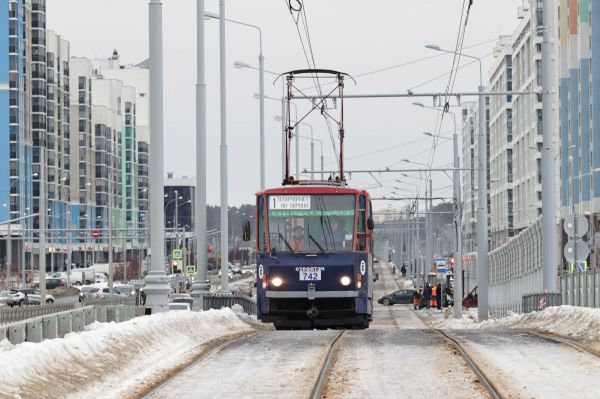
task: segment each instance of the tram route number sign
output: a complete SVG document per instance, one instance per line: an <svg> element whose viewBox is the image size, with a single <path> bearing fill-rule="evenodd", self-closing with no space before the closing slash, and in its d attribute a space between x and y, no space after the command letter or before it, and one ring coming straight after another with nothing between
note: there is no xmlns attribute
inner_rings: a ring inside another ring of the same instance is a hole
<svg viewBox="0 0 600 399"><path fill-rule="evenodd" d="M311 206L311 199L310 195L278 195L274 196L269 196L269 209L274 210L310 210Z"/></svg>

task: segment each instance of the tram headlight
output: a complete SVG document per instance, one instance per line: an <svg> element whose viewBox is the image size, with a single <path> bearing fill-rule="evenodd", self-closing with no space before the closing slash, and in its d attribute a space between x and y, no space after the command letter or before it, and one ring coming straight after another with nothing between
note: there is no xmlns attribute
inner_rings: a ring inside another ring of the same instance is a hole
<svg viewBox="0 0 600 399"><path fill-rule="evenodd" d="M283 281L280 277L275 277L271 279L271 284L275 287L280 287L282 285Z"/></svg>
<svg viewBox="0 0 600 399"><path fill-rule="evenodd" d="M343 276L342 278L341 276L340 282L343 286L347 286L350 285L351 281L351 278L347 276Z"/></svg>

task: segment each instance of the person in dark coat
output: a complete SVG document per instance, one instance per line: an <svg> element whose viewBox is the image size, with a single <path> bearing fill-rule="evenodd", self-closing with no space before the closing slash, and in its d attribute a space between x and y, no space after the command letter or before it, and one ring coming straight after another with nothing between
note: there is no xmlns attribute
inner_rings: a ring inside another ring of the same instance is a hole
<svg viewBox="0 0 600 399"><path fill-rule="evenodd" d="M437 308L441 310L442 306L442 300L441 302L442 296L442 288L440 283L438 283L437 288Z"/></svg>
<svg viewBox="0 0 600 399"><path fill-rule="evenodd" d="M400 270L402 274L402 277L405 278L406 276L406 269L405 265L402 265L401 269Z"/></svg>
<svg viewBox="0 0 600 399"><path fill-rule="evenodd" d="M430 283L426 283L423 293L423 301L425 302L425 306L428 310L430 305L429 305L432 292L431 287L429 284Z"/></svg>

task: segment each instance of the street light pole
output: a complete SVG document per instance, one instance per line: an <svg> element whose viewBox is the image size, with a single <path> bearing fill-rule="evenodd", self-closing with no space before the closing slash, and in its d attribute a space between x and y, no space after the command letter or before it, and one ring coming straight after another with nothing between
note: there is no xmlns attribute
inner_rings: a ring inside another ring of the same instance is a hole
<svg viewBox="0 0 600 399"><path fill-rule="evenodd" d="M543 0L543 27L542 56L542 115L543 127L542 170L542 207L543 211L542 222L543 280L543 288L552 291L556 291L557 285L556 275L557 267L556 247L557 249L555 210L555 195L553 131L553 72L551 54L552 47L550 26L552 21L553 9L553 0Z"/></svg>
<svg viewBox="0 0 600 399"><path fill-rule="evenodd" d="M434 50L454 54L458 54L465 57L477 60L479 64L480 76L480 83L478 89L478 120L479 124L477 140L478 152L477 156L478 166L478 182L477 225L477 236L478 294L478 321L484 321L488 319L489 298L488 297L489 274L488 265L488 235L487 210L487 140L485 104L485 88L483 84L483 71L481 58L453 51L445 50L436 45L427 45L426 47ZM551 108L551 103L549 103L549 108ZM552 198L554 197L552 188Z"/></svg>
<svg viewBox="0 0 600 399"><path fill-rule="evenodd" d="M197 186L195 194L197 210L195 214L196 249L198 274L192 287L192 295L197 302L201 302L202 296L210 291L210 285L207 279L207 263L206 239L207 221L206 216L207 200L206 196L207 182L206 170L207 162L206 133L206 103L205 60L205 41L204 0L197 0L197 70L196 99L196 164Z"/></svg>
<svg viewBox="0 0 600 399"><path fill-rule="evenodd" d="M151 266L145 280L146 306L146 313L156 313L168 310L167 299L170 288L165 271L164 254L162 248L164 241L164 210L163 206L164 192L164 159L163 148L164 144L163 129L163 54L162 31L162 5L161 0L149 0L149 42L150 82L150 154L152 161L150 165L150 214L152 219L150 223L151 229Z"/></svg>
<svg viewBox="0 0 600 399"><path fill-rule="evenodd" d="M219 10L220 22L219 26L220 38L220 112L221 125L220 127L221 133L220 159L221 173L221 204L220 213L221 235L221 291L228 291L228 265L229 261L228 256L228 189L227 185L228 181L227 162L227 136L226 113L226 71L225 28L225 0L219 0Z"/></svg>

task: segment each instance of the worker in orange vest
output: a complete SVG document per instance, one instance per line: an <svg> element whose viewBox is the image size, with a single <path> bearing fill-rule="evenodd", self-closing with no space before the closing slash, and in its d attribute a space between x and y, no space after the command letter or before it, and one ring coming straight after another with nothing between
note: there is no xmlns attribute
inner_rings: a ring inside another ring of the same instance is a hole
<svg viewBox="0 0 600 399"><path fill-rule="evenodd" d="M437 306L437 291L438 287L434 285L431 287L432 292L430 300L430 306L436 308Z"/></svg>

